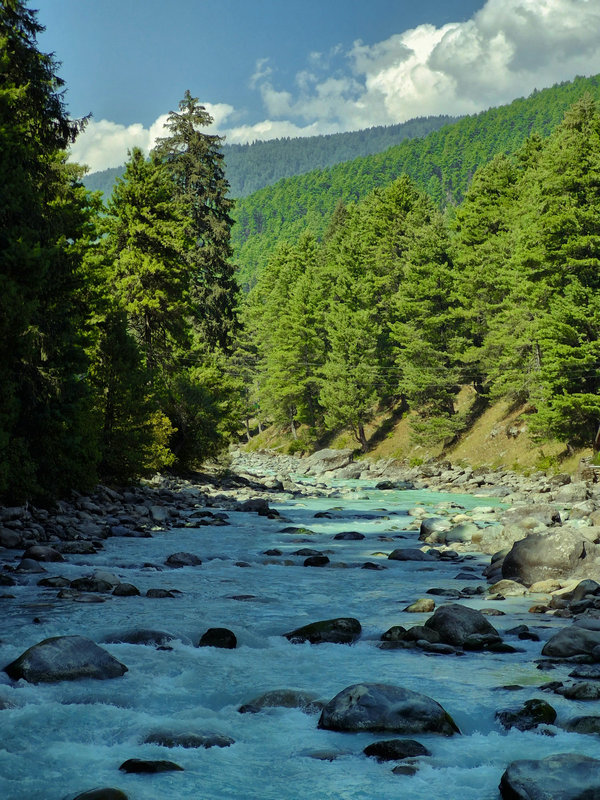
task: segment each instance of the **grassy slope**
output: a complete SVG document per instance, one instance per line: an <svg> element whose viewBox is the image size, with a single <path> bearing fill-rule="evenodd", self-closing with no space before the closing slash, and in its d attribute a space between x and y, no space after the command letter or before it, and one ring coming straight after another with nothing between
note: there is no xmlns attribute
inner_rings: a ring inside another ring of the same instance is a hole
<svg viewBox="0 0 600 800"><path fill-rule="evenodd" d="M591 455L591 450L580 450L568 455L564 444L557 441L535 443L527 433L527 409L523 407L515 409L501 401L487 409L461 437L458 443L444 451L441 446L425 447L412 443L410 426L408 417L395 421L385 414L379 415L367 429L367 435L373 445L366 457L371 460L383 458L393 458L412 464L421 463L429 459L442 457L455 464L463 464L473 466L504 467L511 470L528 473L539 469L550 472L575 472L582 457ZM268 428L259 436L255 436L247 447L253 450L264 448L285 452L291 441L289 433ZM356 447L356 442L348 432L340 432L329 445L335 448ZM471 404L472 390L465 387L458 398L458 407Z"/></svg>

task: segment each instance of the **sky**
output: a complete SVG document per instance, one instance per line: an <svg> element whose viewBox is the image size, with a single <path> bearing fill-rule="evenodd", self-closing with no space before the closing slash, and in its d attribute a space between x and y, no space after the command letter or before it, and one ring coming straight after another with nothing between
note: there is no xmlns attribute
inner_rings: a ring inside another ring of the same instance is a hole
<svg viewBox="0 0 600 800"><path fill-rule="evenodd" d="M600 0L265 0L37 0L38 20L46 29L37 41L42 52L53 52L60 63L59 74L66 82L66 104L72 117L93 116L72 149L73 158L95 171L122 164L133 145L148 151L157 136L162 135L164 121L188 89L204 105L215 121L207 132L222 134L228 143L330 133L398 123L418 116L472 114L579 75L600 74Z"/></svg>

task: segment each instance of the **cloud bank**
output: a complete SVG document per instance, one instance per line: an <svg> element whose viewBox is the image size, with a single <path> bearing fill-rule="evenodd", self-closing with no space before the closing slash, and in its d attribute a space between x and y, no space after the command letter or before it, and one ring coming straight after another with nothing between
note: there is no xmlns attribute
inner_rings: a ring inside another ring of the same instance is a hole
<svg viewBox="0 0 600 800"><path fill-rule="evenodd" d="M357 40L346 52L339 46L328 53L307 53L307 68L296 75L293 87L279 87L275 83L276 71L265 57L259 60L248 84L260 94L265 120L236 126L232 123L238 116L231 105L204 103L215 121L211 131L225 136L228 143L240 143L289 136L304 136L399 123L418 116L473 113L566 79L600 72L600 2L596 0L488 0L470 20L437 27L427 24L389 36L387 40L368 46ZM137 124L126 127L104 120L92 122L73 148L73 157L95 170L124 163L127 149L136 145L148 150L161 132L166 116L160 116L148 130Z"/></svg>

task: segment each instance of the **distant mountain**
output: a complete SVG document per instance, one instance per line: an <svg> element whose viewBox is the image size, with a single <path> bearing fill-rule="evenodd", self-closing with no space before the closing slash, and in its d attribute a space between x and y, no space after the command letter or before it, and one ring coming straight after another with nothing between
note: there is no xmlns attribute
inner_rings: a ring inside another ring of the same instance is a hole
<svg viewBox="0 0 600 800"><path fill-rule="evenodd" d="M243 197L279 180L319 168L324 168L359 157L379 153L407 139L424 136L459 118L446 116L416 118L401 124L375 127L363 130L336 134L294 138L286 138L243 144L223 145L227 178L230 184L232 197ZM102 190L106 197L110 196L115 180L124 173L124 165L88 174L83 182L90 191Z"/></svg>
<svg viewBox="0 0 600 800"><path fill-rule="evenodd" d="M600 74L588 78L580 77L531 94L528 98L520 98L509 104L463 118L420 139L407 140L382 152L282 180L237 201L235 210L236 224L233 229L233 241L241 285L251 286L273 250L281 241L294 241L303 230L309 229L319 238L325 230L338 202L352 203L378 187L386 186L402 174L407 174L441 206L460 202L475 170L497 154L515 152L533 132L546 138L561 121L567 108L586 93L600 101Z"/></svg>

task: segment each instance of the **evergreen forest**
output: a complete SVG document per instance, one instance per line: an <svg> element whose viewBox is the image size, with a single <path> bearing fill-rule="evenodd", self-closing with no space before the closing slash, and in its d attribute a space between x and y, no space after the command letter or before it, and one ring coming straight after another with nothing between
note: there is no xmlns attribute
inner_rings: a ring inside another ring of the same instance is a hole
<svg viewBox="0 0 600 800"><path fill-rule="evenodd" d="M297 451L314 449L342 428L352 432L358 450L368 451L367 424L380 409L409 416L415 442L453 442L481 409L501 398L528 408L530 429L539 439L556 438L571 447L598 445L600 401L600 80L580 78L401 144L383 153L285 180L233 204L221 139L205 132L212 119L188 90L168 119L167 132L148 157L134 148L107 202L84 186L84 168L68 161L68 148L87 123L69 118L55 59L38 50L39 22L23 0L11 0L0 7L0 289L0 500L5 503L50 502L73 489L86 490L100 480L121 484L161 470L194 470L255 424L286 428ZM471 386L477 398L471 409L458 411L456 396L463 386Z"/></svg>
<svg viewBox="0 0 600 800"><path fill-rule="evenodd" d="M231 196L237 198L244 197L284 178L327 167L356 158L382 152L406 139L421 137L454 121L452 117L441 115L411 119L404 123L341 133L297 138L285 138L254 142L247 144L222 144L222 150ZM109 198L116 179L123 174L124 166L119 166L88 174L83 181L90 191L100 190Z"/></svg>

